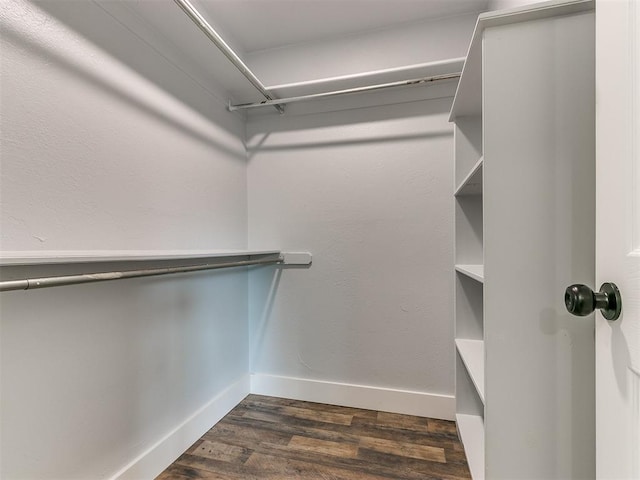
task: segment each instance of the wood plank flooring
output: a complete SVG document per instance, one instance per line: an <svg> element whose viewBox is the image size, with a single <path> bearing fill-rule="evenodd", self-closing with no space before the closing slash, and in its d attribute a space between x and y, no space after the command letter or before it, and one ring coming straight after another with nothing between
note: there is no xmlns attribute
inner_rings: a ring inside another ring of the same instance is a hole
<svg viewBox="0 0 640 480"><path fill-rule="evenodd" d="M381 480L470 479L466 459L453 422L403 415L254 395L250 395L191 447L160 475L157 480L221 479L265 480L304 479L341 480Z"/></svg>

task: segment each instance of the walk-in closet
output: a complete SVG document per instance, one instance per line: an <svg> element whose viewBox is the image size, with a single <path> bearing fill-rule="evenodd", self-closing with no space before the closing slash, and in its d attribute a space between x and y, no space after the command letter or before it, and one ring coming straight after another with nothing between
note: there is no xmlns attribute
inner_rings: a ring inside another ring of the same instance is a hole
<svg viewBox="0 0 640 480"><path fill-rule="evenodd" d="M640 5L637 0L91 0L1 0L0 9L0 477L7 480L188 479L570 479L640 479Z"/></svg>

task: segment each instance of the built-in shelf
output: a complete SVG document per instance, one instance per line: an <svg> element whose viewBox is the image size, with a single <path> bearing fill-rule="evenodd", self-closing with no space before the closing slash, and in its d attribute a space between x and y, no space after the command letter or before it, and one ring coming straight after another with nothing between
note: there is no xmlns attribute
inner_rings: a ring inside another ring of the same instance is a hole
<svg viewBox="0 0 640 480"><path fill-rule="evenodd" d="M458 352L475 387L479 397L483 404L485 403L484 392L484 343L482 340L456 339L455 341Z"/></svg>
<svg viewBox="0 0 640 480"><path fill-rule="evenodd" d="M462 414L457 414L456 419L458 431L463 444L469 468L471 475L474 480L484 479L485 474L484 433L484 422L481 416Z"/></svg>
<svg viewBox="0 0 640 480"><path fill-rule="evenodd" d="M482 194L483 161L483 157L480 158L461 182L456 189L454 194L455 196L474 195Z"/></svg>
<svg viewBox="0 0 640 480"><path fill-rule="evenodd" d="M481 283L484 283L484 265L463 265L459 264L455 266L455 270L460 273L465 275Z"/></svg>
<svg viewBox="0 0 640 480"><path fill-rule="evenodd" d="M457 427L473 480L489 478L593 478L593 465L578 464L545 445L545 439L571 438L572 449L586 459L593 448L592 427L577 431L574 424L551 417L538 385L555 385L559 366L580 372L563 392L583 392L582 397L588 398L593 372L580 364L567 366L570 359L550 355L556 347L548 332L539 331L538 311L521 313L515 320L511 312L534 294L539 304L554 305L561 286L551 288L536 287L551 284L559 271L568 278L580 270L592 274L589 264L556 265L554 259L561 258L570 238L588 250L593 248L592 239L575 233L583 229L579 221L560 224L542 213L552 208L569 216L578 211L594 193L588 186L592 171L593 117L585 113L593 110L593 23L595 4L594 0L551 0L480 14L475 28L452 106L450 120L454 122L454 241L455 391ZM551 195L557 171L570 171L579 163L585 172L572 186L573 198ZM557 410L593 408L587 404L571 402L575 395L557 395ZM523 259L521 247L539 233L556 241L540 242ZM512 187L524 178L530 179L533 171L537 188L533 190ZM544 102L557 91L572 91L559 102ZM593 353L593 345L577 342L572 347ZM559 157L549 151L560 146L570 153ZM567 120L548 127L549 120L559 116ZM525 281L534 286L524 291L518 287ZM585 148L579 152L568 148L576 143ZM547 74L543 83L536 77L540 71ZM492 271L485 282L484 264ZM492 167L484 169L484 153ZM514 156L527 160L514 163Z"/></svg>

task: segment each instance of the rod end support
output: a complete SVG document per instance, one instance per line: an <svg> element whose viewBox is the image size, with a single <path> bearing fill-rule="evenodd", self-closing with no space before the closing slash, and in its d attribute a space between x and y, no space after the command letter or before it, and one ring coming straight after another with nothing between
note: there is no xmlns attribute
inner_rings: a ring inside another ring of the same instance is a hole
<svg viewBox="0 0 640 480"><path fill-rule="evenodd" d="M308 252L283 252L280 256L282 260L282 265L297 265L308 266L312 264L312 254Z"/></svg>

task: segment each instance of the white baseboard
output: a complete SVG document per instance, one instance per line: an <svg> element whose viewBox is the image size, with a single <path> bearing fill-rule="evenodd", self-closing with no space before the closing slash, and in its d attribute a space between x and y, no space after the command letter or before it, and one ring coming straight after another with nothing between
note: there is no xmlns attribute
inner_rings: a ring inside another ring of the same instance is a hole
<svg viewBox="0 0 640 480"><path fill-rule="evenodd" d="M252 374L251 379L251 393L314 402L412 415L448 420L455 420L455 396L432 394L423 392L402 390L367 386L260 374Z"/></svg>
<svg viewBox="0 0 640 480"><path fill-rule="evenodd" d="M250 391L250 380L249 375L245 375L239 380L217 395L210 401L155 444L112 477L113 480L133 480L152 479L157 476L205 433L248 395Z"/></svg>

